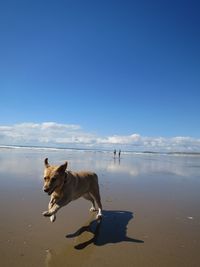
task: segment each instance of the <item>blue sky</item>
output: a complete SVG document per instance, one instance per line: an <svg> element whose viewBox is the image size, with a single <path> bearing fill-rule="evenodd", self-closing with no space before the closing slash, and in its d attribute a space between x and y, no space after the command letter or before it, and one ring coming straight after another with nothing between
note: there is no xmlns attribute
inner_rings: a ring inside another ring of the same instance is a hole
<svg viewBox="0 0 200 267"><path fill-rule="evenodd" d="M192 149L200 147L200 126L199 121L200 103L200 5L198 1L189 0L131 1L106 0L100 1L66 1L38 0L30 1L9 1L0 2L0 34L1 38L0 47L0 143L44 143L59 143L53 138L48 140L51 125L61 139L66 135L71 138L69 144L74 144L73 137L80 136L76 140L90 136L90 145L100 140L106 140L110 145L125 144L129 139L128 145L140 145L135 141L135 136L142 138L142 146L145 147L145 140L166 140L165 146L177 137L192 141ZM36 139L42 128L45 132L43 141ZM21 127L30 134L27 136L17 131ZM30 132L30 128L34 128L34 132ZM56 131L62 128L62 132ZM34 137L30 141L30 135ZM73 129L71 133L68 128Z"/></svg>

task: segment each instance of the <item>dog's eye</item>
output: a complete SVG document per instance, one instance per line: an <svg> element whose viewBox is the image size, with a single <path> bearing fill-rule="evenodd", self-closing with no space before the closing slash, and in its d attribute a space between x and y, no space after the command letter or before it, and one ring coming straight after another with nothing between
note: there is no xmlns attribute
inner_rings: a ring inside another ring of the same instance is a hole
<svg viewBox="0 0 200 267"><path fill-rule="evenodd" d="M44 181L45 181L49 178L46 177L44 177Z"/></svg>

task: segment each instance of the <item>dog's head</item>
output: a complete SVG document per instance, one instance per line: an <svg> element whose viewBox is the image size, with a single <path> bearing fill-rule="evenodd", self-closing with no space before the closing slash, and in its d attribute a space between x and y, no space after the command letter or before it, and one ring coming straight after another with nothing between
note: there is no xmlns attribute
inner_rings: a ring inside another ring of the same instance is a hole
<svg viewBox="0 0 200 267"><path fill-rule="evenodd" d="M57 166L53 166L49 165L48 160L48 158L47 157L44 161L45 168L44 171L44 184L43 188L44 192L48 193L48 195L51 195L54 191L62 186L64 182L65 178L65 171L67 167L68 162L66 161L63 165Z"/></svg>

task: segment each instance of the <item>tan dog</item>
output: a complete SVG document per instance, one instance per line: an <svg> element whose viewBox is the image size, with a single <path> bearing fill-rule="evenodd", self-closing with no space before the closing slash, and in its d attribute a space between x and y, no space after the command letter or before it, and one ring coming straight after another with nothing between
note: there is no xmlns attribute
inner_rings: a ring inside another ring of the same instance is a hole
<svg viewBox="0 0 200 267"><path fill-rule="evenodd" d="M102 214L102 208L99 190L98 179L97 175L92 172L76 172L66 171L68 162L66 162L62 165L58 166L50 166L48 162L48 157L44 161L45 166L44 175L44 183L43 190L51 196L51 198L48 207L48 211L43 212L43 215L50 217L51 222L54 222L56 218L56 212L62 207L66 205L72 201L82 197L92 202L92 206L90 211L96 211L95 202L97 203L98 207L98 211L97 218L101 218Z"/></svg>

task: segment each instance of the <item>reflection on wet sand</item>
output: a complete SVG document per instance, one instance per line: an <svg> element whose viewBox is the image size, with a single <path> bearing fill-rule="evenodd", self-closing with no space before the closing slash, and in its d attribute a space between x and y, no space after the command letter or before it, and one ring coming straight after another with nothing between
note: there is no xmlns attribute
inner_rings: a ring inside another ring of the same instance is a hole
<svg viewBox="0 0 200 267"><path fill-rule="evenodd" d="M91 244L93 244L97 246L100 246L105 245L110 243L129 242L143 243L144 241L137 239L132 238L127 236L127 231L128 223L133 217L133 213L128 211L110 211L106 210L108 211L103 211L103 218L100 220L94 220L88 223L76 231L75 233L66 235L67 238L72 238L80 236L83 232L88 232L93 234L92 238L76 245L75 246L76 249L82 249L86 247Z"/></svg>
<svg viewBox="0 0 200 267"><path fill-rule="evenodd" d="M108 162L107 167L106 165L106 170L111 173L118 173L127 174L135 177L140 175L144 175L150 173L163 173L172 174L184 177L193 175L197 174L195 168L200 168L199 157L197 156L192 157L192 156L187 157L185 156L180 156L180 157L173 155L153 155L126 155L122 158L114 158L113 161Z"/></svg>
<svg viewBox="0 0 200 267"><path fill-rule="evenodd" d="M113 155L109 153L82 151L39 151L19 149L15 150L0 150L0 177L1 181L0 194L0 208L1 212L0 229L1 240L0 247L1 266L5 267L16 266L14 267L41 266L56 267L75 267L80 266L89 267L93 266L98 267L104 266L117 267L124 265L129 267L134 266L191 267L198 267L200 260L199 252L200 246L200 215L199 211L200 193L200 181L199 177L200 161L200 156L187 156L123 154L120 160L113 160ZM49 200L42 190L43 159L48 157L57 164L69 159L69 169L78 171L84 169L91 169L97 173L99 177L102 202L104 208L103 219L99 221L94 220L96 214L90 214L91 218L88 221L89 205L88 201L78 200L59 212L58 220L52 224L41 215Z"/></svg>

